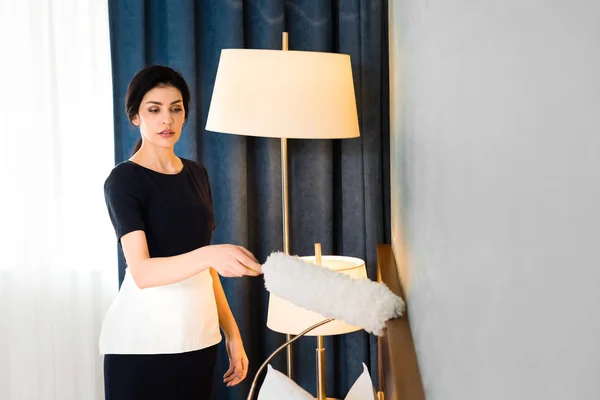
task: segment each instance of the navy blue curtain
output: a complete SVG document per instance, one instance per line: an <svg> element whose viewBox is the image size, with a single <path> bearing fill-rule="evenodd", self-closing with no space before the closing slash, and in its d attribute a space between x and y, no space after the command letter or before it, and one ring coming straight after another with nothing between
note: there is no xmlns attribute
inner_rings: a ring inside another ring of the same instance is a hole
<svg viewBox="0 0 600 400"><path fill-rule="evenodd" d="M263 262L272 251L282 250L280 140L245 137L208 132L204 129L221 48L252 48L281 49L281 32L289 31L289 49L345 53L351 56L361 132L361 138L341 140L288 140L290 168L290 214L291 252L300 255L313 255L315 241L322 243L323 253L358 257L365 260L371 279L376 277L376 243L389 243L389 147L387 17L387 2L376 0L109 0L115 120L115 160L119 162L129 158L140 133L128 122L124 109L124 98L128 82L140 68L153 64L169 65L182 73L191 88L191 114L175 151L181 156L199 161L207 167L211 179L217 227L213 239L213 243L232 243L246 246ZM241 331L250 361L249 378L236 388L225 388L220 382L228 364L224 346L219 350L215 399L244 399L258 365L284 340L284 336L267 330L265 322L268 297L261 278L222 279L228 299ZM326 338L328 395L343 398L361 371L361 362L367 363L375 383L377 378L376 339L363 331L333 338ZM316 338L303 338L294 348L295 381L314 394L316 390L315 356ZM285 356L284 352L272 364L279 370L285 372ZM121 261L119 269L122 280L123 266Z"/></svg>

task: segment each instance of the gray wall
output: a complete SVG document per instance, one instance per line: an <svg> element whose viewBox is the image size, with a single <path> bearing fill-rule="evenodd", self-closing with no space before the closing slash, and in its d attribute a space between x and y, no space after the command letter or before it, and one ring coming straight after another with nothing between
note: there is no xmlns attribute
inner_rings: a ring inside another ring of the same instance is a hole
<svg viewBox="0 0 600 400"><path fill-rule="evenodd" d="M477 0L390 0L392 111L392 210L394 251L407 284L411 321L428 400L600 399L600 1L590 0Z"/></svg>

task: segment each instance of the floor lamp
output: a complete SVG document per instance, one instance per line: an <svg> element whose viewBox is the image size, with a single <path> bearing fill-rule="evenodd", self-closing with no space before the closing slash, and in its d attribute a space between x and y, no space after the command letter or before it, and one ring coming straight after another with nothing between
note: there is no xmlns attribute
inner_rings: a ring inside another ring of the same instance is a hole
<svg viewBox="0 0 600 400"><path fill-rule="evenodd" d="M281 138L282 199L283 215L283 245L285 254L289 254L289 220L287 138L312 139L352 138L359 136L359 130L350 56L345 54L301 51L288 51L288 37L285 31L282 36L282 50L238 49L222 49L206 126L209 131L249 136ZM292 348L288 345L287 356L287 375L292 379Z"/></svg>

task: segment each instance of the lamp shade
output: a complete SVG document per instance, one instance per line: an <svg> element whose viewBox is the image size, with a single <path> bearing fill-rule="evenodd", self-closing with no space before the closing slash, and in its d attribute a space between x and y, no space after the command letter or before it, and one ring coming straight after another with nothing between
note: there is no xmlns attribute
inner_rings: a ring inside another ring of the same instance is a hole
<svg viewBox="0 0 600 400"><path fill-rule="evenodd" d="M345 54L317 52L245 49L223 49L221 54L207 120L206 129L211 131L242 135L281 138L350 138L359 136L359 130L350 56Z"/></svg>
<svg viewBox="0 0 600 400"><path fill-rule="evenodd" d="M281 333L297 335L307 328L323 320L327 317L305 309L277 296L270 294L268 309L267 324L268 328L274 331ZM349 276L355 279L367 279L366 267L364 261L358 258L341 256L322 256L321 266ZM360 330L360 327L347 324L340 320L335 320L313 330L306 335L309 336L325 336L349 333ZM313 263L316 261L314 256L307 257L299 257L303 260Z"/></svg>

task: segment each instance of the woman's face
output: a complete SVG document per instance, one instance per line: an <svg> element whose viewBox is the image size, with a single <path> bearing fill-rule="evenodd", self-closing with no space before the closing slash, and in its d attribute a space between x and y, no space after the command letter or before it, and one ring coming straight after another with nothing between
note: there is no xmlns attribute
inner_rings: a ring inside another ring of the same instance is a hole
<svg viewBox="0 0 600 400"><path fill-rule="evenodd" d="M139 127L145 142L158 147L167 148L172 148L180 137L183 124L185 120L185 111L183 105L181 92L176 88L168 86L154 88L146 93L141 102L138 113L133 119L132 122Z"/></svg>

